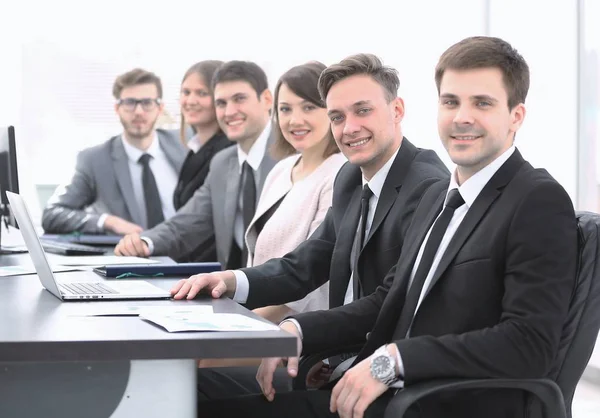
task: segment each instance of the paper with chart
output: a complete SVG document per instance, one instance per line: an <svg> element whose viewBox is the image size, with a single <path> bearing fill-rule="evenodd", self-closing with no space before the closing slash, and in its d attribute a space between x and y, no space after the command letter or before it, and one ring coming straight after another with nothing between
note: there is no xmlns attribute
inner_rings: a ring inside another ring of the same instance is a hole
<svg viewBox="0 0 600 418"><path fill-rule="evenodd" d="M164 328L169 332L200 331L224 331L228 332L235 331L276 331L280 329L277 325L250 318L246 316L238 314L217 313L207 314L200 313L189 310L188 312L164 313L159 312L155 313L147 312L140 314L140 318L154 323Z"/></svg>
<svg viewBox="0 0 600 418"><path fill-rule="evenodd" d="M107 302L103 303L91 302L86 304L78 304L77 309L71 316L140 316L148 314L151 315L172 315L176 314L197 315L205 315L214 313L211 305L175 306L179 303L155 305L143 304L128 304L121 302Z"/></svg>

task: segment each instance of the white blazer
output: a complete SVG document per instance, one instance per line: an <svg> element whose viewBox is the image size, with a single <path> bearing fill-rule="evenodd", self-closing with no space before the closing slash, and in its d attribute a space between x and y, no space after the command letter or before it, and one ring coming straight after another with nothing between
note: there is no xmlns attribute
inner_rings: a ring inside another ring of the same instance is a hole
<svg viewBox="0 0 600 418"><path fill-rule="evenodd" d="M285 158L275 165L267 177L253 218L245 235L246 245L248 249L248 267L262 264L272 258L279 258L291 251L308 238L322 222L332 202L333 184L338 171L347 160L341 153L336 153L327 158L315 171L302 180L292 183L292 170L300 158L299 154ZM317 310L328 309L329 301L329 286L327 282L301 300L285 304L297 313ZM256 221L283 197L281 204L265 224L260 234L257 234Z"/></svg>

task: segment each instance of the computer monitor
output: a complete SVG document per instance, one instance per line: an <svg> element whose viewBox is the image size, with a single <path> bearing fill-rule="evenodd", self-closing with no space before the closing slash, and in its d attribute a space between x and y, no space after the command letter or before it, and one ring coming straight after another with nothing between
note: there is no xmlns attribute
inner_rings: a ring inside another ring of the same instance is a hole
<svg viewBox="0 0 600 418"><path fill-rule="evenodd" d="M12 125L7 127L0 127L0 221L2 225L0 228L0 243L2 242L1 235L2 230L6 223L18 228L15 218L11 214L9 207L9 203L6 195L6 191L17 193L19 192L17 162L15 136L15 131ZM23 252L22 250L9 249L0 247L0 254L8 253Z"/></svg>
<svg viewBox="0 0 600 418"><path fill-rule="evenodd" d="M7 207L9 203L5 192L8 191L19 194L18 175L15 136L15 131L13 126L9 126L0 128L0 190L3 190L0 194L0 203L5 207Z"/></svg>

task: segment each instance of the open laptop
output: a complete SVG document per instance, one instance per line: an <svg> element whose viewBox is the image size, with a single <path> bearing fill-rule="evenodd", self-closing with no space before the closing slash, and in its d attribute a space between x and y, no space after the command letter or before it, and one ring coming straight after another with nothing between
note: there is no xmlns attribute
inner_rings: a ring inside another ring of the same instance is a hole
<svg viewBox="0 0 600 418"><path fill-rule="evenodd" d="M145 281L133 280L105 281L97 281L97 274L90 272L81 272L81 274L93 275L97 282L69 282L59 283L54 275L36 231L26 205L21 196L7 191L7 195L13 213L19 225L27 248L34 265L41 284L51 293L62 300L107 300L130 299L160 299L171 298L170 293Z"/></svg>

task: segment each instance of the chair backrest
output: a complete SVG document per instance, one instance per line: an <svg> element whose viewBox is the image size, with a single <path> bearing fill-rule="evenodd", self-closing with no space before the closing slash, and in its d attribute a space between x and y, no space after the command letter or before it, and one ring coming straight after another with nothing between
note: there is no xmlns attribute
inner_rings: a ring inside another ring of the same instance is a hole
<svg viewBox="0 0 600 418"><path fill-rule="evenodd" d="M563 394L569 417L571 417L571 404L576 387L588 363L594 348L600 327L600 214L588 212L577 212L578 234L578 261L576 279L573 290L567 320L564 325L556 364L549 377L556 381Z"/></svg>

